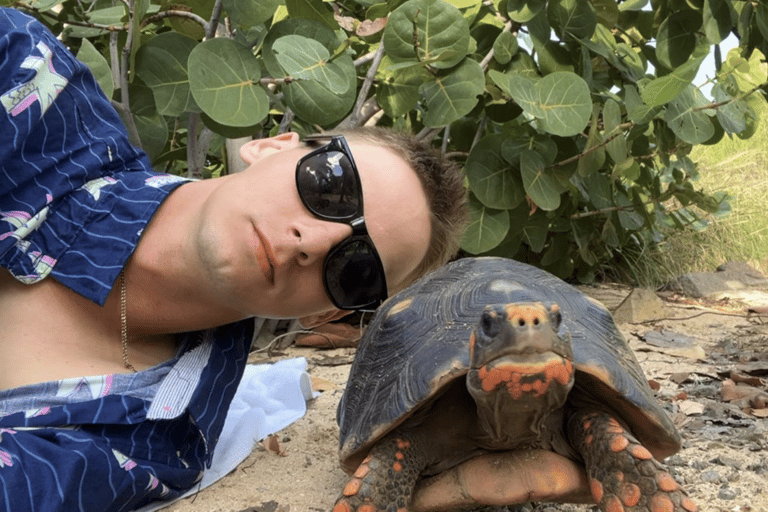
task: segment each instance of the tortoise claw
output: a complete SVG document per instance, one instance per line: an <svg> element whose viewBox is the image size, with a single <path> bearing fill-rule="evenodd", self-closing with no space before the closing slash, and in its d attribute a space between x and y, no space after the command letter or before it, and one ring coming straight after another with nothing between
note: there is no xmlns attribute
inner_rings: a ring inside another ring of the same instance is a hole
<svg viewBox="0 0 768 512"><path fill-rule="evenodd" d="M584 459L593 497L604 512L697 512L697 507L667 471L637 439L608 414L595 412L576 414L569 423L569 434L572 442Z"/></svg>

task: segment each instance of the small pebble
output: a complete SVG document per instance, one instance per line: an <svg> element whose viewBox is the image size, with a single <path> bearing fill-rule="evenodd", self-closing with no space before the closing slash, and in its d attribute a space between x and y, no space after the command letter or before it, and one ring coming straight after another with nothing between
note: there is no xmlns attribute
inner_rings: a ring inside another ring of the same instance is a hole
<svg viewBox="0 0 768 512"><path fill-rule="evenodd" d="M737 497L739 493L737 489L732 488L728 487L725 487L720 489L718 493L718 498L724 500L732 500Z"/></svg>

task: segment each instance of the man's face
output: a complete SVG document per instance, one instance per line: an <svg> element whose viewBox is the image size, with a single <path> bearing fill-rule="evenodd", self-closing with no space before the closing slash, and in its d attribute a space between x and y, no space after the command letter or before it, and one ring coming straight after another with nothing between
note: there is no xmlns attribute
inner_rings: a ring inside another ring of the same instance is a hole
<svg viewBox="0 0 768 512"><path fill-rule="evenodd" d="M306 317L332 311L334 307L325 292L322 280L323 263L328 251L352 233L350 225L320 219L307 210L298 195L295 177L296 163L311 150L299 142L296 134L285 134L275 138L252 141L241 148L241 157L250 165L245 171L216 180L217 186L204 205L197 240L198 253L205 269L209 271L208 281L228 307L250 315L278 318ZM350 142L350 148L357 165L362 185L365 221L370 235L382 260L389 289L398 288L424 258L430 238L430 222L426 196L414 171L395 153L379 146Z"/></svg>

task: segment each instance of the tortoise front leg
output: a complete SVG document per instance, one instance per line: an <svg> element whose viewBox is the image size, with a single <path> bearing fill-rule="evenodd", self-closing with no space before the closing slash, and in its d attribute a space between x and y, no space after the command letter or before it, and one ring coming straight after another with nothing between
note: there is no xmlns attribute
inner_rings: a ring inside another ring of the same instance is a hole
<svg viewBox="0 0 768 512"><path fill-rule="evenodd" d="M425 466L425 457L415 436L411 434L395 431L376 444L348 482L334 506L333 512L407 512L417 479Z"/></svg>
<svg viewBox="0 0 768 512"><path fill-rule="evenodd" d="M568 422L568 433L572 444L583 457L593 497L599 504L601 510L606 512L694 512L698 510L696 506L667 471L636 438L607 413L592 411L577 411Z"/></svg>

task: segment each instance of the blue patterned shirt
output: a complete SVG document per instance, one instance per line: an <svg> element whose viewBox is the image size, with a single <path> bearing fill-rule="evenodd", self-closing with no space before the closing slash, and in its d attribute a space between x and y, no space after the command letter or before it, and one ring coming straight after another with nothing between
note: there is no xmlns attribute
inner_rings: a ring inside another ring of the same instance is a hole
<svg viewBox="0 0 768 512"><path fill-rule="evenodd" d="M12 9L0 8L0 264L18 280L31 285L49 276L101 306L159 204L186 179L154 173L146 155L130 145L121 121L86 66L76 60L46 28L30 17ZM45 383L0 392L0 511L88 511L131 510L155 500L174 498L193 486L210 463L228 409L245 367L253 328L252 319L200 333L182 333L178 357L151 370L133 375L103 375Z"/></svg>

